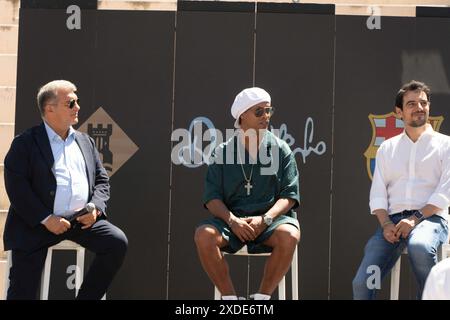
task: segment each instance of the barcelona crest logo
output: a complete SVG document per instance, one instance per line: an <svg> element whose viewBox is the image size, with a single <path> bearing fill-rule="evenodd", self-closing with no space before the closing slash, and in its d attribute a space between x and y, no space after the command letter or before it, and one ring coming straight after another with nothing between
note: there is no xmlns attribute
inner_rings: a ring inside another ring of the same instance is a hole
<svg viewBox="0 0 450 320"><path fill-rule="evenodd" d="M395 113L391 111L391 113L380 115L369 114L368 118L369 118L372 128L372 139L369 146L364 154L366 158L367 171L368 175L371 180L375 169L375 159L377 151L382 142L403 132L404 126L403 121L397 117ZM429 116L429 122L435 131L439 131L441 125L444 119L444 116Z"/></svg>

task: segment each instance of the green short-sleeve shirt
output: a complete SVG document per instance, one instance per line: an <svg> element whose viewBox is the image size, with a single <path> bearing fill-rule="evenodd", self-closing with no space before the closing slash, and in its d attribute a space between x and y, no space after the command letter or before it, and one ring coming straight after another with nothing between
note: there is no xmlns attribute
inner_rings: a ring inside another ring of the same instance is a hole
<svg viewBox="0 0 450 320"><path fill-rule="evenodd" d="M269 131L267 131L260 147L260 155L254 164L249 163L249 156L247 152L240 154L237 146L238 141L236 136L218 146L211 156L205 180L205 185L202 204L206 205L210 200L217 199L222 200L229 210L237 216L244 216L262 214L272 207L279 198L289 198L295 200L295 204L291 210L296 208L300 202L299 189L299 176L295 158L290 148L285 141L281 140ZM252 189L249 196L245 187L246 183L243 171L244 169L247 179L251 176ZM239 163L239 155L245 164Z"/></svg>

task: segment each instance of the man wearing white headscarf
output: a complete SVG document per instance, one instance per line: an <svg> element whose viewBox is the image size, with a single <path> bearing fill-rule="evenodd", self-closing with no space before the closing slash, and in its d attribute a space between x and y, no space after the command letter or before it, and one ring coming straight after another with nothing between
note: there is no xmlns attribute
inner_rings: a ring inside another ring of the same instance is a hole
<svg viewBox="0 0 450 320"><path fill-rule="evenodd" d="M274 111L269 94L263 88L246 88L237 95L231 109L235 122L234 126L238 129L233 137L218 147L212 155L206 176L203 203L214 217L200 222L195 234L195 240L200 260L204 269L221 294L223 299L238 299L230 276L228 266L221 252L235 253L246 245L250 253L272 252L267 261L259 291L250 298L262 300L270 299L273 292L289 268L295 249L300 238L300 231L294 208L298 207L300 199L299 192L298 171L294 155L286 142L278 138L268 130L270 119Z"/></svg>

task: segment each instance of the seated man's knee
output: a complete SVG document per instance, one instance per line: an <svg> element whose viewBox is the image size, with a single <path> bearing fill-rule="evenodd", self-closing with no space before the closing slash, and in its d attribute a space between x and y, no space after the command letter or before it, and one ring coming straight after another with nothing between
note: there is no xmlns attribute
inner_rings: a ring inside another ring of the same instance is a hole
<svg viewBox="0 0 450 320"><path fill-rule="evenodd" d="M437 253L437 248L433 248L431 244L426 243L422 241L410 241L408 245L408 254L412 256L412 257L417 256L432 256L432 255Z"/></svg>
<svg viewBox="0 0 450 320"><path fill-rule="evenodd" d="M276 235L275 239L278 246L283 247L289 248L294 247L297 245L300 239L300 231L295 227L291 225L282 225L274 234Z"/></svg>
<svg viewBox="0 0 450 320"><path fill-rule="evenodd" d="M202 225L197 228L195 232L194 238L195 244L196 242L197 247L202 247L216 245L217 241L218 232L215 228L209 225Z"/></svg>
<svg viewBox="0 0 450 320"><path fill-rule="evenodd" d="M127 237L123 231L119 229L118 229L115 236L114 247L114 251L118 254L123 256L126 254L128 247L128 241Z"/></svg>

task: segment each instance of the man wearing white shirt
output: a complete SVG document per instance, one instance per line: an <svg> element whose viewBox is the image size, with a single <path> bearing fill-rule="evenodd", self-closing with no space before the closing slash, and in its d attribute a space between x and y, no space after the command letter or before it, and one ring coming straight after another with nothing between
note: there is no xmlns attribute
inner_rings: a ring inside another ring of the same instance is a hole
<svg viewBox="0 0 450 320"><path fill-rule="evenodd" d="M353 299L374 299L378 288L372 286L369 278L373 275L374 265L380 269L380 282L391 269L406 246L412 269L416 277L418 288L417 298L421 298L426 279L432 267L436 264L438 247L447 239L448 231L447 221L450 202L450 140L448 136L435 132L428 122L430 103L430 90L428 86L418 81L411 81L400 89L396 97L395 110L398 116L403 120L405 129L403 133L383 142L377 151L375 171L370 192L370 212L377 217L380 225L366 245L362 262L353 281Z"/></svg>

